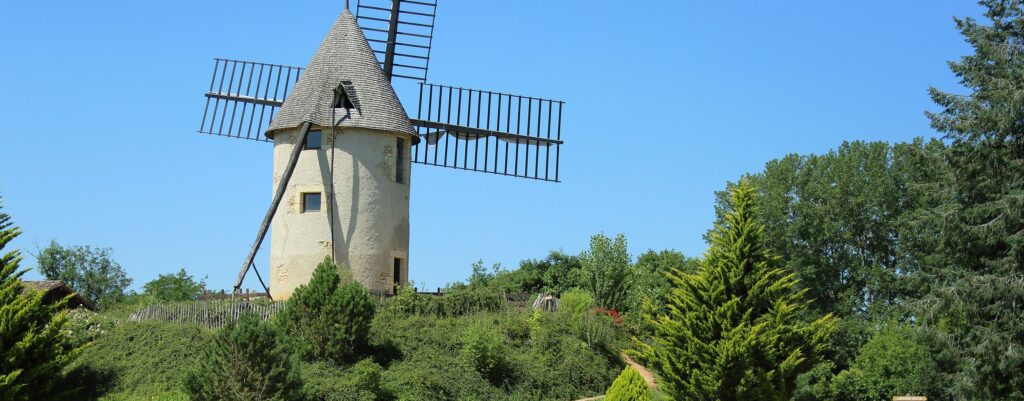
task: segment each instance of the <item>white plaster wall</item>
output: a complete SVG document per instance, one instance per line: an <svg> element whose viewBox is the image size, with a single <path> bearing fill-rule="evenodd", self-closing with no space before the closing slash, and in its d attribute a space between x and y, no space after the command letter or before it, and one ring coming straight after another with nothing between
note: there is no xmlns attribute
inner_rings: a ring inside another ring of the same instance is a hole
<svg viewBox="0 0 1024 401"><path fill-rule="evenodd" d="M330 129L323 129L322 150L303 150L271 226L270 253L271 262L270 289L274 299L287 299L297 287L308 282L316 265L329 255L334 244L334 259L342 266L350 267L355 279L374 292L392 292L393 258L403 258L401 284L407 283L409 232L410 139L408 135L356 128L338 129L333 141ZM275 192L297 137L298 129L277 132L274 137L274 188ZM320 212L301 212L301 196L302 192L323 192ZM399 136L404 137L404 181L398 184L395 179L395 163L396 141ZM333 182L330 168L333 148ZM332 240L330 219L335 226Z"/></svg>

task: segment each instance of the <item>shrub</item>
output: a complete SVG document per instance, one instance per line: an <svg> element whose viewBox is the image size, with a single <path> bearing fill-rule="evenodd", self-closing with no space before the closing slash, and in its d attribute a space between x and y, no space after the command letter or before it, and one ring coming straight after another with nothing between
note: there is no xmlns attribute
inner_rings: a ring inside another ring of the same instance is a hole
<svg viewBox="0 0 1024 401"><path fill-rule="evenodd" d="M47 306L43 302L43 293L27 290L19 280L25 271L18 271L21 258L17 250L0 254L0 400L24 400L62 398L58 395L68 389L59 387L63 367L72 359L76 349L64 331L67 319L62 310L65 304L65 299ZM0 213L0 253L8 243L20 234L20 230L12 225L8 214Z"/></svg>
<svg viewBox="0 0 1024 401"><path fill-rule="evenodd" d="M478 323L469 326L463 334L461 355L476 371L493 384L498 385L509 376L511 368L506 356L509 350L502 335L498 332L498 328L490 325Z"/></svg>
<svg viewBox="0 0 1024 401"><path fill-rule="evenodd" d="M627 366L622 372L614 381L606 393L604 401L651 401L650 391L641 375L633 367Z"/></svg>
<svg viewBox="0 0 1024 401"><path fill-rule="evenodd" d="M503 393L478 374L459 357L442 349L423 349L414 355L409 355L401 361L393 364L383 375L385 389L403 401L469 400L499 400L505 398Z"/></svg>
<svg viewBox="0 0 1024 401"><path fill-rule="evenodd" d="M350 360L367 346L370 327L376 308L368 291L358 283L353 281L342 283L337 266L326 258L316 269L308 285L300 286L288 301L283 310L277 314L277 321L279 325L293 342L300 355L307 358L324 358L342 362Z"/></svg>
<svg viewBox="0 0 1024 401"><path fill-rule="evenodd" d="M594 299L588 292L578 289L572 289L562 295L558 311L542 318L542 323L533 334L535 340L541 340L536 337L557 335L558 331L564 332L582 341L588 347L595 350L610 351L615 334L612 318L608 316L597 313Z"/></svg>
<svg viewBox="0 0 1024 401"><path fill-rule="evenodd" d="M172 394L183 390L181 385L188 371L199 362L202 350L210 341L210 333L194 325L152 322L126 322L112 326L107 332L96 337L95 341L83 351L70 368L77 382L99 393L111 396L117 394L136 399L169 398Z"/></svg>
<svg viewBox="0 0 1024 401"><path fill-rule="evenodd" d="M205 282L202 280L196 281L194 277L187 274L184 269L180 269L178 273L174 274L161 274L155 279L149 282L144 285L145 294L149 295L160 301L167 302L175 302L195 300L198 296L202 295L205 288Z"/></svg>
<svg viewBox="0 0 1024 401"><path fill-rule="evenodd" d="M303 390L307 400L314 401L373 401L391 399L390 395L382 390L382 376L384 369L371 359L364 359L353 365L346 368L341 368L330 362L322 361L302 364Z"/></svg>
<svg viewBox="0 0 1024 401"><path fill-rule="evenodd" d="M198 366L186 377L185 388L193 401L208 401L233 400L245 401L266 400L301 400L301 380L293 365L292 360L277 329L271 325L262 322L253 314L242 314L237 324L230 324L218 332L213 341L205 350Z"/></svg>

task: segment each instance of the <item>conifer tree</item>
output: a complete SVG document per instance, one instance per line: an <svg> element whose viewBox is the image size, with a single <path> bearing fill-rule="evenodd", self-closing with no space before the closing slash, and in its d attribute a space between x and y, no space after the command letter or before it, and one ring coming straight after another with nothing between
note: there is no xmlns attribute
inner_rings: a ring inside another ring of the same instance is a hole
<svg viewBox="0 0 1024 401"><path fill-rule="evenodd" d="M831 314L808 323L801 319L809 304L804 291L796 290L797 278L780 268L781 262L764 246L764 225L758 222L752 187L744 180L731 191L731 210L710 233L710 246L696 273L687 273L675 269L667 275L672 287L667 298L666 313L647 318L653 329L653 344L638 343L641 355L662 376L661 387L672 399L700 401L763 400L789 400L795 386L796 377L810 367L835 327L836 320Z"/></svg>
<svg viewBox="0 0 1024 401"><path fill-rule="evenodd" d="M25 271L18 270L21 257L16 249L3 254L3 250L21 231L12 225L9 215L0 212L0 400L13 400L59 399L62 392L70 390L59 386L64 366L71 360L76 351L64 331L67 319L63 309L66 299L45 306L42 301L42 293L27 290L19 280Z"/></svg>
<svg viewBox="0 0 1024 401"><path fill-rule="evenodd" d="M607 391L604 400L607 401L651 401L652 399L648 388L642 376L631 366L627 366L613 382Z"/></svg>
<svg viewBox="0 0 1024 401"><path fill-rule="evenodd" d="M951 397L962 399L1024 399L1024 300L1024 12L1021 0L986 0L980 2L991 25L984 25L971 18L955 19L957 27L975 52L949 65L969 94L948 94L932 87L931 98L943 109L936 113L927 113L934 128L944 133L951 146L947 159L954 175L950 203L936 212L943 219L941 241L930 276L934 277L932 293L937 301L925 315L939 327L947 339L941 348L959 367L954 375L956 386Z"/></svg>
<svg viewBox="0 0 1024 401"><path fill-rule="evenodd" d="M278 330L272 326L261 322L253 313L244 313L236 323L226 326L217 333L214 339L205 350L197 368L188 375L185 382L185 388L193 401L217 401L226 400L249 401L284 401L301 400L301 380Z"/></svg>

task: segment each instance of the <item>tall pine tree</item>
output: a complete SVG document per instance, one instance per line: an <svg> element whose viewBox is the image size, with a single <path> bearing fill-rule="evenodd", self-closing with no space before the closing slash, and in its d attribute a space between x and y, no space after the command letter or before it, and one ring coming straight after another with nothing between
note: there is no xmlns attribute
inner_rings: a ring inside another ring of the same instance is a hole
<svg viewBox="0 0 1024 401"><path fill-rule="evenodd" d="M951 196L952 202L937 213L944 221L937 261L930 272L935 278L932 293L936 301L927 314L948 340L944 349L956 363L954 397L962 399L1024 400L1024 303L1024 11L1020 0L988 0L980 2L991 25L984 25L971 18L955 19L957 27L975 52L948 65L969 93L961 95L930 89L931 97L943 110L928 114L934 128L944 133L951 145L947 160L955 176Z"/></svg>
<svg viewBox="0 0 1024 401"><path fill-rule="evenodd" d="M647 318L654 331L653 344L639 343L642 355L662 376L661 388L673 398L697 401L764 400L790 400L797 375L807 370L833 330L837 319L829 315L807 323L800 318L809 303L804 292L796 289L797 281L794 275L781 269L779 260L764 245L764 225L758 222L753 189L745 180L732 189L730 211L710 234L710 246L697 272L687 273L676 270L668 275L672 288L667 298L667 312Z"/></svg>
<svg viewBox="0 0 1024 401"><path fill-rule="evenodd" d="M46 306L42 301L42 292L27 291L19 279L25 272L18 270L21 258L17 250L1 253L7 244L20 234L20 230L12 225L9 215L0 212L0 400L60 399L67 388L61 388L62 370L76 352L65 332L66 314L62 312L66 299Z"/></svg>

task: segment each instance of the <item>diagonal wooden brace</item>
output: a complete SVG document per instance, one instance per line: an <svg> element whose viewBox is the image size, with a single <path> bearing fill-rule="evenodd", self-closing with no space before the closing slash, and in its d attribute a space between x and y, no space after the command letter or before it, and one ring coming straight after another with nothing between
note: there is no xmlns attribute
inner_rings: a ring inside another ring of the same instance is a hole
<svg viewBox="0 0 1024 401"><path fill-rule="evenodd" d="M304 122L300 128L298 137L276 191L269 209L260 226L257 237L250 250L243 264L234 286L234 292L239 293L246 274L252 264L255 257L263 241L278 207L286 191L289 180L297 164L297 161L304 147L307 135L311 126L310 122Z"/></svg>

